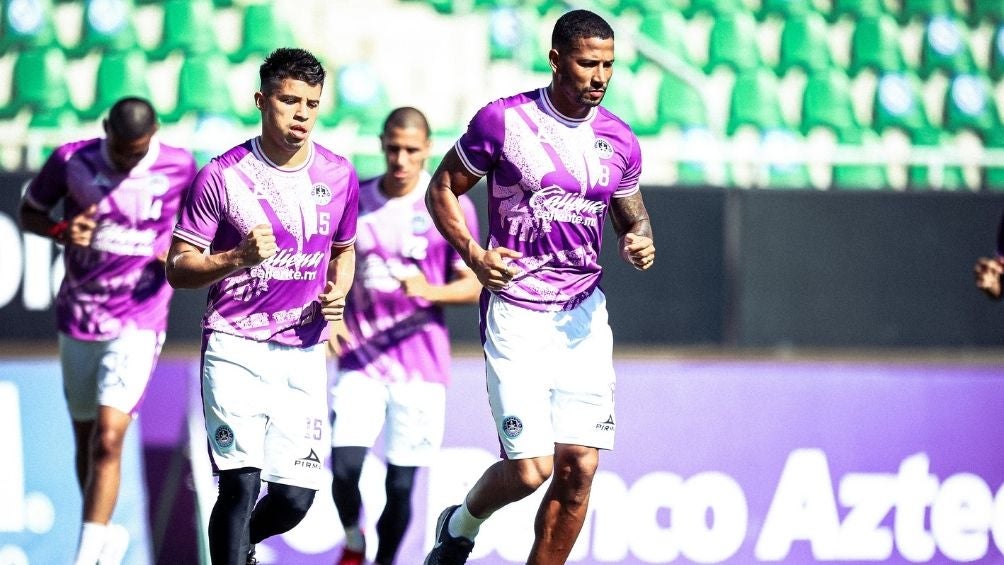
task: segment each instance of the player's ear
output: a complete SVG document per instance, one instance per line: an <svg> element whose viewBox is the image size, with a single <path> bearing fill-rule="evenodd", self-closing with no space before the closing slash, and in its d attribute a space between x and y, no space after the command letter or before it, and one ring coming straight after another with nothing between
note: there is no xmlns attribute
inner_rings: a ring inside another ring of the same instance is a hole
<svg viewBox="0 0 1004 565"><path fill-rule="evenodd" d="M254 94L255 105L258 110L264 110L265 94L261 91L256 91Z"/></svg>

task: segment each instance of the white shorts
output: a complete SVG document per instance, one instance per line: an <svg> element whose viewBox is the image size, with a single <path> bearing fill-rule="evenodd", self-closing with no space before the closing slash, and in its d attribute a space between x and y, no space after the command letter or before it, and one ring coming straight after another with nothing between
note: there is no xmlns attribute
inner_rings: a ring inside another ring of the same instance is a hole
<svg viewBox="0 0 1004 565"><path fill-rule="evenodd" d="M381 430L385 425L385 457L392 465L407 467L429 466L441 447L445 424L445 386L440 383L431 383L420 380L394 383L381 382L355 370L339 373L338 380L332 388L332 447L360 446L369 448L373 446Z"/></svg>
<svg viewBox="0 0 1004 565"><path fill-rule="evenodd" d="M510 304L492 294L489 299L485 321L485 350L489 399L503 451L510 460L553 455L556 442L612 450L615 436L614 401L615 378L612 357L612 333L609 327L604 294L597 288L586 300L570 311L538 312Z"/></svg>
<svg viewBox="0 0 1004 565"><path fill-rule="evenodd" d="M202 392L205 420L215 470L227 470L249 467L260 469L262 480L317 490L325 486L326 480L322 462L328 446L327 404L326 399L327 377L324 344L301 348L251 340L214 331L206 341L202 367Z"/></svg>
<svg viewBox="0 0 1004 565"><path fill-rule="evenodd" d="M63 377L64 392L71 417L74 421L92 421L96 419L98 406L107 406L135 416L145 392L164 341L164 333L125 327L118 338L102 341L82 341L61 333L57 336Z"/></svg>

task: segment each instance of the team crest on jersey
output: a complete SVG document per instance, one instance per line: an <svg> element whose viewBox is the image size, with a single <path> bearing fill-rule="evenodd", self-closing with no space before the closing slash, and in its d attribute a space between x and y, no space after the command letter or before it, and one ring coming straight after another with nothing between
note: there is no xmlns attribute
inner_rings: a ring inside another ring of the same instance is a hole
<svg viewBox="0 0 1004 565"><path fill-rule="evenodd" d="M502 429L504 434L511 439L518 437L523 432L523 423L517 416L506 416L502 423Z"/></svg>
<svg viewBox="0 0 1004 565"><path fill-rule="evenodd" d="M170 188L170 182L167 176L163 174L155 174L148 178L147 184L152 194L159 196L167 193Z"/></svg>
<svg viewBox="0 0 1004 565"><path fill-rule="evenodd" d="M424 234L430 227L431 218L426 215L417 213L411 217L411 228L413 234Z"/></svg>
<svg viewBox="0 0 1004 565"><path fill-rule="evenodd" d="M607 159L613 156L614 152L613 146L606 140L601 138L597 138L594 143L594 149L599 157L602 159Z"/></svg>
<svg viewBox="0 0 1004 565"><path fill-rule="evenodd" d="M324 206L331 202L332 198L332 191L325 183L317 183L312 186L311 194L317 206Z"/></svg>
<svg viewBox="0 0 1004 565"><path fill-rule="evenodd" d="M222 450L230 447L233 445L235 437L231 428L227 425L223 424L218 427L217 428L214 434L214 439L216 443Z"/></svg>

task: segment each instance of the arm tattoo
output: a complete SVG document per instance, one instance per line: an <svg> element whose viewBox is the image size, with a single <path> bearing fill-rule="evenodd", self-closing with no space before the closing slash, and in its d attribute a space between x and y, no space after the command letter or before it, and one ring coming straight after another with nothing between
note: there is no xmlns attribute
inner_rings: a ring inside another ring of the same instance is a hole
<svg viewBox="0 0 1004 565"><path fill-rule="evenodd" d="M650 219L642 198L641 192L637 191L630 196L612 199L610 208L612 225L618 237L630 232L647 237L652 238L652 229Z"/></svg>

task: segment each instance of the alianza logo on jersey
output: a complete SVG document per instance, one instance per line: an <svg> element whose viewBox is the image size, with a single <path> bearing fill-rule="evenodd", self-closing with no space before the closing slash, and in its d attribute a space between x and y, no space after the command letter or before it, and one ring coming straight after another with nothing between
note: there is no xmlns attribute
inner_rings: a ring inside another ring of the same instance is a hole
<svg viewBox="0 0 1004 565"><path fill-rule="evenodd" d="M277 253L252 270L252 275L269 280L316 280L319 268L325 256L324 252L305 253L288 249L280 249Z"/></svg>

